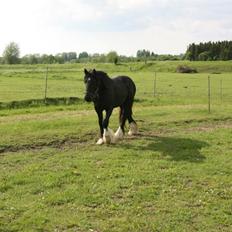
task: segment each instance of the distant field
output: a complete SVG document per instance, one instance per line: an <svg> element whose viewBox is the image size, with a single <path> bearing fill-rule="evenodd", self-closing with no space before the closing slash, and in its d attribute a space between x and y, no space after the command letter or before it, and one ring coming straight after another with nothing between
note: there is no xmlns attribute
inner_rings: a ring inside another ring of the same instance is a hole
<svg viewBox="0 0 232 232"><path fill-rule="evenodd" d="M83 70L83 67L101 69L110 72L117 71L115 72L121 71L125 72L130 71L146 71L169 72L176 72L177 65L187 65L191 67L195 68L200 72L208 73L219 72L223 73L224 72L232 72L232 61L152 61L154 62L149 61L146 65L144 62L129 63L125 63L117 65L112 64L108 63L90 63L84 64L80 63L72 64L54 64L49 66L61 72L67 72L67 70L72 70L79 71ZM4 70L7 71L16 69L21 70L26 69L30 72L34 72L37 68L39 69L43 69L48 65L44 65L0 65L0 70Z"/></svg>
<svg viewBox="0 0 232 232"><path fill-rule="evenodd" d="M212 98L214 104L227 103L232 101L231 87L232 85L232 73L222 71L223 67L227 70L232 67L231 62L207 62L193 62L190 66L195 66L199 69L205 69L209 73L189 74L179 74L174 72L176 67L181 62L159 62L155 63L148 63L145 67L143 63L139 63L120 65L105 64L89 65L78 64L56 65L49 65L47 97L76 97L83 98L84 91L83 78L83 67L94 68L106 71L110 76L114 76L122 74L127 75L133 78L137 86L137 98L149 100L158 105L169 104L202 104L207 103L207 91L208 75L211 75ZM0 66L0 102L6 102L18 100L33 99L44 99L45 75L46 66L41 65L23 66ZM157 70L156 86L155 93L155 97L153 97L154 93L154 88L155 70ZM216 67L219 67L220 74L211 74ZM167 72L170 68L171 72Z"/></svg>
<svg viewBox="0 0 232 232"><path fill-rule="evenodd" d="M232 114L232 72L224 72L222 67L226 66L229 70L229 62L217 62L214 67L220 67L221 74L212 74L212 62L195 62L190 64L209 71L197 74L177 74L171 69L169 73L167 68L179 62L161 62L156 64L132 64L120 65L98 64L95 68L107 71L111 75L127 74L133 78L137 86L137 94L133 109L140 131L138 135L131 137L127 136L117 144L98 146L94 144L98 138L98 127L97 118L92 106L82 101L74 105L66 105L31 107L16 109L0 109L0 231L72 231L89 232L154 231L177 232L181 231L232 232ZM0 102L19 101L25 99L44 99L44 90L45 66L0 66ZM83 63L72 65L49 65L48 84L48 97L67 97L74 96L82 98L84 93L83 78ZM208 76L211 75L212 113L207 112ZM118 110L115 109L110 120L110 127L115 131L118 126ZM156 67L156 91L154 96L154 80ZM90 69L95 65L85 65ZM161 72L157 66L163 66Z"/></svg>

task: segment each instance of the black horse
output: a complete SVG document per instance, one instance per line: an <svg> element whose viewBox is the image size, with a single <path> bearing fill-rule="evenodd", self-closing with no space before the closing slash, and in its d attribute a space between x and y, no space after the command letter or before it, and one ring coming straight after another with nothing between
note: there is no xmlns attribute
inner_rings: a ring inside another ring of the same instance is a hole
<svg viewBox="0 0 232 232"><path fill-rule="evenodd" d="M128 134L132 135L137 133L137 126L135 121L132 117L132 107L136 91L136 87L133 81L129 77L125 76L119 76L112 79L111 80L105 72L93 70L88 72L85 68L84 73L85 73L84 80L86 87L86 91L85 100L88 102L93 102L94 104L95 110L98 116L98 120L100 129L100 137L97 144L109 143L113 143L122 138L125 132L124 128L126 120L128 120L130 127ZM120 107L119 121L120 125L116 133L113 135L113 131L108 128L109 120L113 110L116 107ZM103 121L103 111L106 111L106 115Z"/></svg>

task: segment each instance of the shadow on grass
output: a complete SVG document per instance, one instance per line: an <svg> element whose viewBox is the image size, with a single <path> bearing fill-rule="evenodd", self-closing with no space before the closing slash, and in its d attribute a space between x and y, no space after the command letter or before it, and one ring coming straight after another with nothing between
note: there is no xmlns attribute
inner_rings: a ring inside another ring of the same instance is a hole
<svg viewBox="0 0 232 232"><path fill-rule="evenodd" d="M168 137L149 135L144 135L140 134L140 139L141 137L143 142L144 140L144 144L135 145L131 144L120 144L126 149L133 149L137 151L141 150L142 151L150 151L157 152L161 153L162 156L170 158L171 160L178 161L199 162L203 162L205 158L205 156L201 153L201 149L209 146L209 144L203 141L187 138Z"/></svg>

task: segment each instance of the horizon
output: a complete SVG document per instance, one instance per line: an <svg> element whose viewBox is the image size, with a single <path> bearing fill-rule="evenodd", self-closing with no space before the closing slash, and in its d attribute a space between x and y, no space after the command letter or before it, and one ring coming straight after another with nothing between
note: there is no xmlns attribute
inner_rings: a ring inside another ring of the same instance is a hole
<svg viewBox="0 0 232 232"><path fill-rule="evenodd" d="M25 0L19 1L13 0L9 0L2 3L0 11L0 24L2 33L0 39L0 56L8 44L13 41L19 45L21 57L27 54L51 54L53 55L64 52L75 52L78 54L85 51L89 54L99 53L100 54L106 54L111 51L116 51L119 55L132 56L136 56L137 50L145 49L158 54L162 54L179 55L185 53L189 44L202 42L231 40L232 36L232 17L230 13L232 6L232 2L228 0L217 1L201 0L196 0L192 2L185 0L165 0L161 1L155 0L100 0L96 1L92 0L45 0L35 1Z"/></svg>

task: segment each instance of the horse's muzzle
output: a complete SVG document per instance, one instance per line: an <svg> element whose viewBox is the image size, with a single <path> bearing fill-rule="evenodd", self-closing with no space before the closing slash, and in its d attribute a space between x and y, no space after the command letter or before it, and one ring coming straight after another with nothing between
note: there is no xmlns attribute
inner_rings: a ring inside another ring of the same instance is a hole
<svg viewBox="0 0 232 232"><path fill-rule="evenodd" d="M90 96L86 94L84 98L85 101L89 102L93 101L92 100Z"/></svg>
<svg viewBox="0 0 232 232"><path fill-rule="evenodd" d="M85 98L84 96L85 101L89 102L93 101L93 102L97 101L99 97L97 93L91 94L93 93L86 93Z"/></svg>

